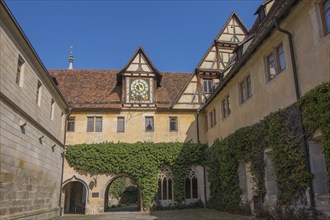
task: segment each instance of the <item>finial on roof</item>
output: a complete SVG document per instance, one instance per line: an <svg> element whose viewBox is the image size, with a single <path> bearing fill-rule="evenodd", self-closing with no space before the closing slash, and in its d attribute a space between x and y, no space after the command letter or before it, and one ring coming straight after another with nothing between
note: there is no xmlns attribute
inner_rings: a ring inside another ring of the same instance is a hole
<svg viewBox="0 0 330 220"><path fill-rule="evenodd" d="M68 59L69 61L69 65L68 69L71 70L73 70L73 64L74 58L72 52L73 46L70 46L70 54Z"/></svg>

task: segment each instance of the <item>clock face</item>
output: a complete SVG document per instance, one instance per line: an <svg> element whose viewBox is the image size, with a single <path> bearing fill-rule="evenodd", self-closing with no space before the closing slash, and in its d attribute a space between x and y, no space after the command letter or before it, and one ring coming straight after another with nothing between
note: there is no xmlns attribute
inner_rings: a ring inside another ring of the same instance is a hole
<svg viewBox="0 0 330 220"><path fill-rule="evenodd" d="M152 98L151 99L152 93L152 79L142 78L139 79L135 78L130 78L127 82L127 91L129 95L127 96L128 98L128 102L146 103L150 103Z"/></svg>
<svg viewBox="0 0 330 220"><path fill-rule="evenodd" d="M132 81L130 88L131 91L134 95L139 96L144 96L148 93L149 89L148 82L145 80L139 79L135 79L137 80Z"/></svg>

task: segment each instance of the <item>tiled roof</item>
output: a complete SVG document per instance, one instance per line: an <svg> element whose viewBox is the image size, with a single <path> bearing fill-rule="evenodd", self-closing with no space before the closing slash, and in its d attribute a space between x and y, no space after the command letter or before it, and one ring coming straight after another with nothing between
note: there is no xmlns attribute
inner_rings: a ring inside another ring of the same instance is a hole
<svg viewBox="0 0 330 220"><path fill-rule="evenodd" d="M122 92L121 82L117 83L117 79L120 79L118 70L49 70L50 74L56 78L60 90L68 102L69 106L75 108L90 109L99 108L121 108L124 102ZM155 92L155 103L157 108L169 108L173 103L184 87L189 79L190 73L182 73L164 72L160 74L161 80L160 85Z"/></svg>

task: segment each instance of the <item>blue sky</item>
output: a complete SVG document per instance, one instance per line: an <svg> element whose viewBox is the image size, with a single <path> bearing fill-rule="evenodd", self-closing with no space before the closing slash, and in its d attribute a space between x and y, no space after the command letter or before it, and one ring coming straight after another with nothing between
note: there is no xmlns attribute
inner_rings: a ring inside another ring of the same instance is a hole
<svg viewBox="0 0 330 220"><path fill-rule="evenodd" d="M74 64L74 69L121 69L126 64L138 47L142 46L156 67L161 71L192 72L233 10L236 12L249 29L255 20L254 12L263 0L206 0L202 1L192 0L161 0L129 1L97 0L99 1L85 0L5 0L5 1L45 65L49 69L66 69L68 65L69 46L73 44Z"/></svg>

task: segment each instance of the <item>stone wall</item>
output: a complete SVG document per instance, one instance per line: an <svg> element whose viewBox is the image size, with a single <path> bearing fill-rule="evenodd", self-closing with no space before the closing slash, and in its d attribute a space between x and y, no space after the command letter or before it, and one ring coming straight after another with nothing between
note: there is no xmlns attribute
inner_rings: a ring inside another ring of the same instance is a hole
<svg viewBox="0 0 330 220"><path fill-rule="evenodd" d="M0 52L1 56L0 63L0 175L0 219L45 219L59 215L59 202L62 168L62 157L64 137L64 122L66 105L44 67L3 2L0 2ZM19 59L23 59L24 63L21 69L21 80L17 84L16 79ZM42 85L39 106L36 100L38 80ZM51 111L51 100L54 100L53 111Z"/></svg>

